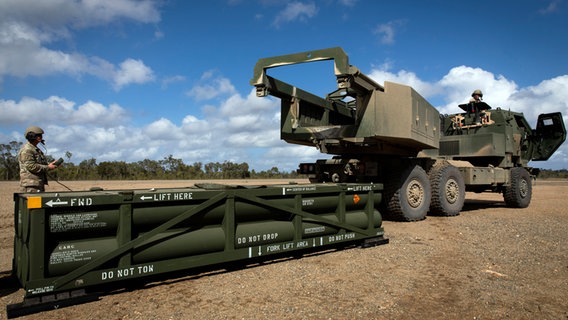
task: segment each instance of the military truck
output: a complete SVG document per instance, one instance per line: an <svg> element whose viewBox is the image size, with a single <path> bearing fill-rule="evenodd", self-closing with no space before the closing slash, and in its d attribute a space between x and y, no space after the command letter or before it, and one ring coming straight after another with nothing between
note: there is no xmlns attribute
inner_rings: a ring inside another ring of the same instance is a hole
<svg viewBox="0 0 568 320"><path fill-rule="evenodd" d="M281 138L289 143L316 147L320 151L333 157L299 165L299 172L308 175L311 181L317 183L368 182L384 184L382 213L394 218L409 221L423 220L428 213L449 216L458 215L464 205L465 191L502 193L506 204L510 207L524 208L529 205L532 194L532 180L538 170L528 167L529 161L546 161L566 139L566 132L562 116L559 112L539 115L536 130L528 124L522 113L499 108L493 109L483 101L459 105L463 112L444 116L410 86L386 81L381 85L350 64L346 54L340 47L325 49L259 59L250 82L255 88L258 97L273 96L281 99ZM337 89L322 97L270 76L266 73L272 68L324 60L333 60Z"/></svg>

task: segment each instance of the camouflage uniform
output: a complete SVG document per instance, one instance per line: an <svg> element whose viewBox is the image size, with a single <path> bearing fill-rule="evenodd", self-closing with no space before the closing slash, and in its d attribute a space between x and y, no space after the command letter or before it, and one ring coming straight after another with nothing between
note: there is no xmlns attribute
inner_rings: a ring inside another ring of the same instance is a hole
<svg viewBox="0 0 568 320"><path fill-rule="evenodd" d="M45 187L48 183L47 177L48 163L46 158L42 151L31 143L27 142L19 151L18 155L20 170L20 192L41 192L45 191Z"/></svg>

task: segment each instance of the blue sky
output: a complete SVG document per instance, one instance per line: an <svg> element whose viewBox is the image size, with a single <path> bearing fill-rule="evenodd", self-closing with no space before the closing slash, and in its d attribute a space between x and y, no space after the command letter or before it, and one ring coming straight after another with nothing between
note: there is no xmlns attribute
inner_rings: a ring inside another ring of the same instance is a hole
<svg viewBox="0 0 568 320"><path fill-rule="evenodd" d="M86 159L133 162L145 159L161 160L171 154L189 164L221 161L246 162L255 170L266 170L276 166L282 170L294 170L299 162L313 161L324 156L313 148L288 145L279 139L279 101L271 98L257 98L249 82L257 59L271 56L339 46L347 52L351 63L378 82L393 81L411 85L443 113L459 113L458 104L467 100L474 89L483 89L485 101L492 106L523 112L534 128L539 113L561 111L566 121L568 114L568 61L564 55L568 50L568 4L567 0L429 1L322 0L318 1L236 0L209 1L153 0L58 0L46 1L24 0L0 0L0 143L24 141L23 132L29 124L44 127L48 153L57 158L70 151L74 164ZM321 96L336 89L331 63L322 62L285 70L275 69L273 74ZM531 162L536 168L568 169L568 147L566 142L548 162Z"/></svg>

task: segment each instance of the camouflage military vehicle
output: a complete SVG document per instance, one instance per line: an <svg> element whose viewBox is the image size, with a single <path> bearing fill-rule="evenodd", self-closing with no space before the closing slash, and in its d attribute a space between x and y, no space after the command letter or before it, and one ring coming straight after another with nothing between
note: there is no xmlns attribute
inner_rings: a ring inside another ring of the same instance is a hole
<svg viewBox="0 0 568 320"><path fill-rule="evenodd" d="M532 178L537 171L527 166L529 161L547 160L566 139L566 130L560 113L540 114L535 130L528 124L522 113L491 107L483 102L460 105L464 112L450 115L442 115L414 89L408 86L391 82L379 84L350 64L347 56L341 47L319 50L260 59L256 64L252 81L259 97L271 95L281 99L281 138L289 143L316 147L323 153L334 155L331 159L318 160L314 163L300 163L299 173L309 175L311 181L320 183L369 182L384 184L383 201L383 214L408 221L423 220L427 213L450 216L459 214L463 205L466 191L502 193L506 204L511 207L528 207L532 194ZM333 59L337 89L321 97L269 76L266 72L273 67Z"/></svg>

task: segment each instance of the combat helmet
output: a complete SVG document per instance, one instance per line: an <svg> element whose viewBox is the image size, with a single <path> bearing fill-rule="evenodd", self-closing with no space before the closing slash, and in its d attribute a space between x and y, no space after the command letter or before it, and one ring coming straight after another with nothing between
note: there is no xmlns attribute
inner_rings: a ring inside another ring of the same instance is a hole
<svg viewBox="0 0 568 320"><path fill-rule="evenodd" d="M481 90L480 89L476 89L476 91L475 89L471 95L472 97L477 94L478 95L482 98L483 96L483 94Z"/></svg>
<svg viewBox="0 0 568 320"><path fill-rule="evenodd" d="M36 138L37 136L45 134L42 128L35 126L29 126L25 131L25 138L28 140L32 140Z"/></svg>

